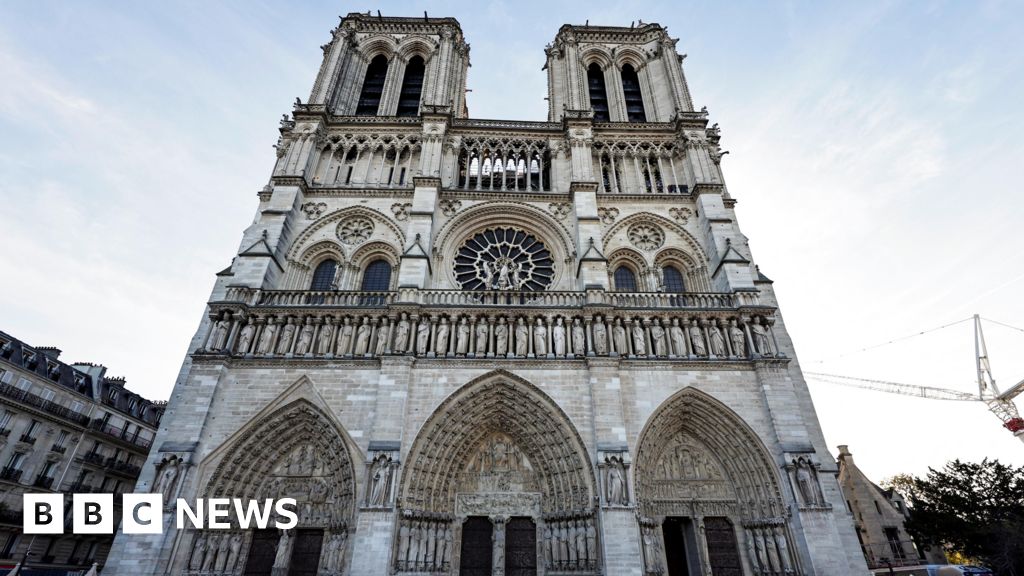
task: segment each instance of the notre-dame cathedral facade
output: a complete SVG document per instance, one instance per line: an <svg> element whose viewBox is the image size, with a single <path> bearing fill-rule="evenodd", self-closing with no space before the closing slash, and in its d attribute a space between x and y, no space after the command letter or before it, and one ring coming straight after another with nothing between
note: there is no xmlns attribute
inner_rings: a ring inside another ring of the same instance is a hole
<svg viewBox="0 0 1024 576"><path fill-rule="evenodd" d="M547 122L468 118L465 93L470 54L459 23L453 18L387 18L351 13L333 32L310 96L281 121L276 163L231 265L219 274L136 491L160 491L169 507L162 535L118 535L104 575L382 576L387 575L859 575L867 572L822 433L769 280L756 268L720 168L719 130L692 104L675 41L657 24L623 27L564 25L545 49L549 110ZM300 523L293 529L175 530L174 498L297 498Z"/></svg>

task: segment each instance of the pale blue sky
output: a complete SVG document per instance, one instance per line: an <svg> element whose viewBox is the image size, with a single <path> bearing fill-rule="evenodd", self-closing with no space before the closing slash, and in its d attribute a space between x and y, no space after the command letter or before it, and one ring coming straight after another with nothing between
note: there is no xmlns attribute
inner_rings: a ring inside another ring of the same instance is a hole
<svg viewBox="0 0 1024 576"><path fill-rule="evenodd" d="M723 162L741 223L762 270L774 280L803 365L825 371L972 390L973 349L966 325L872 352L818 364L821 360L977 313L1024 327L1021 175L1024 158L1024 4L1005 2L745 2L428 3L60 2L0 2L0 328L35 345L58 345L68 359L104 363L136 389L155 398L167 397L217 271L227 265L256 209L255 194L269 176L279 115L290 111L295 96L307 96L338 14L380 8L385 15L455 15L471 45L469 112L474 118L545 119L543 49L563 22L627 25L634 20L662 23L679 42L695 105L708 107L730 153ZM952 457L975 460L987 456L1024 464L1024 448L979 404L947 404L811 384L829 445L848 443L862 466L876 478L903 471L919 473ZM988 335L997 378L1006 386L1024 378L1024 333L993 328Z"/></svg>

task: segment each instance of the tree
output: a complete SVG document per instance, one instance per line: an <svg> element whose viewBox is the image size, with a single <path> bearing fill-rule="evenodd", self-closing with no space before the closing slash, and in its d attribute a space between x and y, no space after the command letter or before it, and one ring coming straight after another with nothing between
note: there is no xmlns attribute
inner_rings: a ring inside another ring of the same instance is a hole
<svg viewBox="0 0 1024 576"><path fill-rule="evenodd" d="M949 462L941 472L930 468L925 478L914 477L908 485L903 477L898 483L907 493L912 511L906 526L907 531L921 544L941 546L967 557L978 558L1002 576L1024 576L1024 466L1017 468L986 459L979 463L967 463L956 460Z"/></svg>

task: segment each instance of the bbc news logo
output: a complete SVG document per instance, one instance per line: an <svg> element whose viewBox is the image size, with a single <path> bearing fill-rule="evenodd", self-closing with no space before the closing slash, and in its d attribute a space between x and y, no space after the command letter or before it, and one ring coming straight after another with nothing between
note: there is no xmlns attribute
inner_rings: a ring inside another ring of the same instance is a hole
<svg viewBox="0 0 1024 576"><path fill-rule="evenodd" d="M189 525L197 529L266 528L273 522L274 527L287 530L295 527L298 521L296 500L292 498L251 500L220 498L198 499L194 506L179 497L175 504L176 528L181 531ZM113 494L72 494L72 534L114 534L116 511ZM121 530L127 534L159 534L163 532L165 518L162 494L126 493L122 495ZM65 530L64 495L24 493L23 498L23 530L25 534L63 534ZM235 522L230 522L233 515Z"/></svg>

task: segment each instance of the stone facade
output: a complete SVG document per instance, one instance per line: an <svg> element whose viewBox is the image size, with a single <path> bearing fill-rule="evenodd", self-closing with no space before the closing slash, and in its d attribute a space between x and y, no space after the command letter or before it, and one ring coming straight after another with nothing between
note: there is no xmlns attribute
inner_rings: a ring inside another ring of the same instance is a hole
<svg viewBox="0 0 1024 576"><path fill-rule="evenodd" d="M893 489L884 489L873 483L856 465L852 454L846 445L840 445L837 461L839 469L838 479L846 500L847 509L853 514L857 534L866 560L870 568L886 568L890 566L911 566L923 564L946 564L946 558L940 549L924 548L917 545L905 530L904 523L911 513L901 495Z"/></svg>
<svg viewBox="0 0 1024 576"><path fill-rule="evenodd" d="M107 574L611 574L865 574L865 566L809 396L769 280L757 272L720 169L719 130L691 102L674 40L655 23L632 28L563 26L546 50L551 107L548 122L469 119L464 99L469 50L456 19L383 18L351 13L334 30L311 95L282 120L276 165L231 266L221 272L181 372L139 490L153 490L160 462L176 461L181 480L163 493L170 498L295 496L300 502L300 526L291 532L166 530L162 535L119 535Z"/></svg>
<svg viewBox="0 0 1024 576"><path fill-rule="evenodd" d="M132 490L151 447L164 407L164 402L152 402L126 389L124 379L105 377L106 367L89 364L67 364L59 360L61 350L48 347L34 347L0 331L0 465L0 566L12 567L20 561L25 566L57 573L86 570L95 563L104 564L113 540L111 535L26 535L22 533L23 493L65 493L65 510L71 510L71 494L93 492L121 494Z"/></svg>

